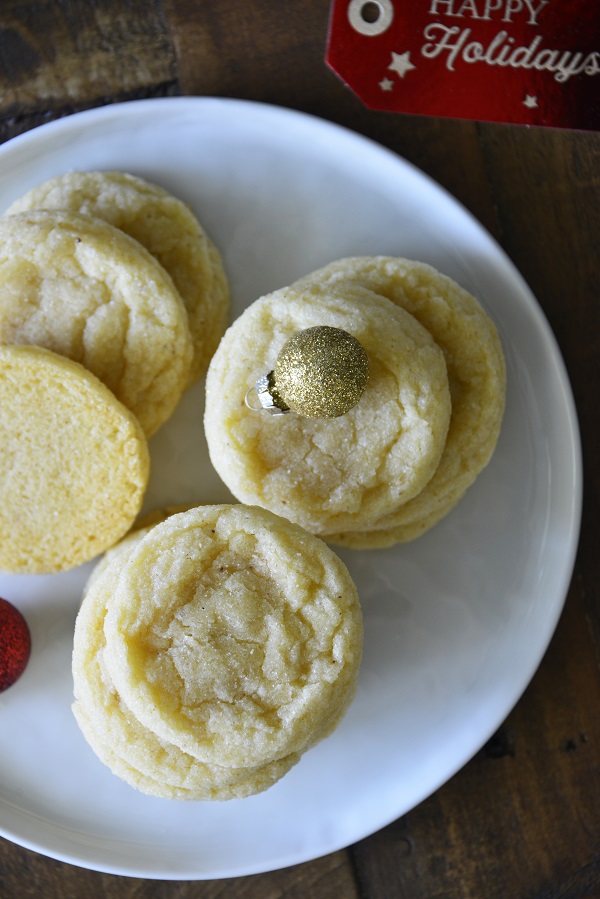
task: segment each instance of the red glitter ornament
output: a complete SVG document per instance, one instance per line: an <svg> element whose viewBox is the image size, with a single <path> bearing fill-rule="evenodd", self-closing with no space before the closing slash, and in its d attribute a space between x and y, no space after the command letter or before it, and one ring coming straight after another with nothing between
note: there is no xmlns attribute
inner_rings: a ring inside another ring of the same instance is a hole
<svg viewBox="0 0 600 899"><path fill-rule="evenodd" d="M19 611L9 602L0 597L0 692L4 691L14 683L24 671L30 656L31 644L30 632L27 623Z"/></svg>

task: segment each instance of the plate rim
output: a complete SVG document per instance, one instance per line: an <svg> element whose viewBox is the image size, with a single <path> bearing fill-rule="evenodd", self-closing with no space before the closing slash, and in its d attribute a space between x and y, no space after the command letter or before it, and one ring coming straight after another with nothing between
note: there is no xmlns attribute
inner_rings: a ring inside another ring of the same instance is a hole
<svg viewBox="0 0 600 899"><path fill-rule="evenodd" d="M236 106L259 111L276 118L283 116L294 121L303 121L365 146L389 159L391 163L404 167L442 196L467 219L501 256L518 284L552 357L563 393L563 401L568 417L568 426L573 464L571 475L573 483L572 503L569 513L570 527L568 544L564 547L563 578L555 593L562 595L562 600L557 598L546 624L546 633L538 651L531 657L528 674L524 676L524 682L513 688L514 697L498 724L514 707L531 681L547 650L563 610L576 561L580 535L583 499L583 474L581 438L576 406L566 366L560 348L544 311L525 280L501 245L463 204L425 172L393 150L347 127L310 113L258 101L223 97L180 96L129 100L84 110L42 124L10 139L0 146L0 160L30 143L34 145L46 135L72 129L74 124L89 119L102 120L134 108L149 111L149 107L195 106L199 109L221 108L230 111ZM351 845L344 839L325 847L321 853L282 859L280 864L265 863L238 871L211 872L204 874L165 870L161 873L136 867L96 865L88 859L76 859L71 853L41 848L38 842L9 833L0 823L0 835L16 844L55 859L88 869L118 875L169 880L198 880L219 879L273 871L321 857ZM460 759L422 794L418 804L434 793L470 760L493 733L493 727L489 733L481 735L479 746ZM366 837L388 825L407 810L402 810L356 838L352 842Z"/></svg>

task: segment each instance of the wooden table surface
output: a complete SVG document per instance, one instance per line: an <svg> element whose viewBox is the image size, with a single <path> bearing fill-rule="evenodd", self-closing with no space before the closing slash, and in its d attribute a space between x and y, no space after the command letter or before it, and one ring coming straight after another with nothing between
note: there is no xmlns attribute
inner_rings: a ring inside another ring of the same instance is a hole
<svg viewBox="0 0 600 899"><path fill-rule="evenodd" d="M83 870L0 840L0 893L1 899L107 897L201 897L386 899L390 897L484 899L587 899L600 895L600 565L598 389L600 250L600 134L403 116L368 111L323 63L330 6L326 0L221 0L213 3L188 0L2 0L0 7L0 142L59 116L116 101L159 96L212 95L264 101L316 114L366 135L417 164L465 204L501 244L534 291L557 337L573 386L584 443L585 497L581 540L572 583L556 633L533 681L492 740L440 790L397 821L343 851L285 870L233 880L180 882L135 879Z"/></svg>

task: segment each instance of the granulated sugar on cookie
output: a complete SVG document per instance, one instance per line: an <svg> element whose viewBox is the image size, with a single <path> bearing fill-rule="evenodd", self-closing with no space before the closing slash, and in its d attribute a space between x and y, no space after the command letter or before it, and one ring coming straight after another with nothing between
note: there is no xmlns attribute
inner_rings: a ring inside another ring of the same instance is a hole
<svg viewBox="0 0 600 899"><path fill-rule="evenodd" d="M39 347L27 346L0 346L0 554L0 570L15 573L50 573L65 570L86 562L120 539L131 525L139 511L149 475L149 456L145 435L136 419L95 376L77 363Z"/></svg>
<svg viewBox="0 0 600 899"><path fill-rule="evenodd" d="M435 473L444 450L451 412L450 393L444 355L425 328L414 317L385 298L359 285L344 285L344 290L324 290L316 283L303 289L283 288L254 302L228 329L209 367L206 388L205 430L212 464L237 499L271 509L321 536L372 526L378 519L419 494ZM248 408L243 397L258 377L272 370L283 346L292 335L318 325L341 329L359 341L367 354L370 368L367 386L359 402L343 416L324 419L294 414L275 416Z"/></svg>
<svg viewBox="0 0 600 899"><path fill-rule="evenodd" d="M363 530L355 529L328 536L331 542L356 548L382 547L416 538L431 528L452 510L488 463L496 446L504 413L506 386L506 370L503 352L495 325L475 298L451 279L424 263L393 257L354 257L336 261L310 274L295 284L296 289L316 285L323 289L341 292L351 286L360 285L386 298L415 317L430 334L445 355L452 399L452 414L445 447L440 463L431 480L417 496L384 515Z"/></svg>
<svg viewBox="0 0 600 899"><path fill-rule="evenodd" d="M50 179L34 187L10 206L6 214L43 209L60 209L88 214L102 219L125 232L142 244L161 264L170 275L186 306L194 349L190 379L195 380L204 373L225 329L229 306L229 287L219 251L188 205L160 186L128 173L115 171L93 171L89 172L69 172Z"/></svg>
<svg viewBox="0 0 600 899"><path fill-rule="evenodd" d="M36 344L75 360L97 375L137 417L148 437L171 415L189 381L192 356L192 344L186 310L172 280L155 258L133 238L98 218L66 211L37 211L0 217L0 344Z"/></svg>
<svg viewBox="0 0 600 899"><path fill-rule="evenodd" d="M155 524L169 516L169 509L151 516L153 524L137 528L106 553L87 584L75 628L73 658L73 669L75 700L72 710L87 741L101 760L119 777L143 792L169 799L204 800L223 800L248 796L265 790L287 773L301 757L297 752L258 767L226 767L202 762L157 735L138 721L119 695L106 668L104 656L107 651L104 624L108 607L112 601L122 568L133 551Z"/></svg>
<svg viewBox="0 0 600 899"><path fill-rule="evenodd" d="M292 766L299 755L332 731L354 696L362 650L362 616L355 587L343 563L321 540L266 510L242 505L204 506L174 515L152 528L92 582L77 627L74 663L76 694L99 739L107 717L109 730L121 734L114 744L125 763L155 781L187 789L206 790L212 776L221 777L217 791L263 788ZM142 747L129 747L130 736L124 735L117 705L152 736L140 738ZM171 746L165 768L159 746ZM107 672L99 679L97 664ZM190 757L202 764L195 769Z"/></svg>
<svg viewBox="0 0 600 899"><path fill-rule="evenodd" d="M338 260L271 294L256 300L226 332L207 372L205 428L212 465L237 498L278 512L332 543L357 548L380 548L421 536L449 513L493 456L504 412L506 384L505 360L495 325L475 298L449 278L424 263L393 257L357 257ZM370 372L366 388L358 400L333 418L313 414L320 408L335 408L344 391L330 403L324 403L319 392L335 389L335 378L328 379L326 358L318 373L294 350L288 363L286 354L289 341L320 327L335 327L357 339L367 354ZM285 397L278 394L277 379L282 357L286 360L283 385L308 398L308 407L285 408ZM301 378L317 378L321 381L307 384Z"/></svg>

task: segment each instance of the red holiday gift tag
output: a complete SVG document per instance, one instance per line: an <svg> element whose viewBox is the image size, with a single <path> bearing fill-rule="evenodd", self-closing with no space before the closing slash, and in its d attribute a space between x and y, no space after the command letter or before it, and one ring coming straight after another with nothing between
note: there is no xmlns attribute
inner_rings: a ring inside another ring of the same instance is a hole
<svg viewBox="0 0 600 899"><path fill-rule="evenodd" d="M600 6L598 0L333 0L326 62L369 108L386 111L521 124L600 130Z"/></svg>

